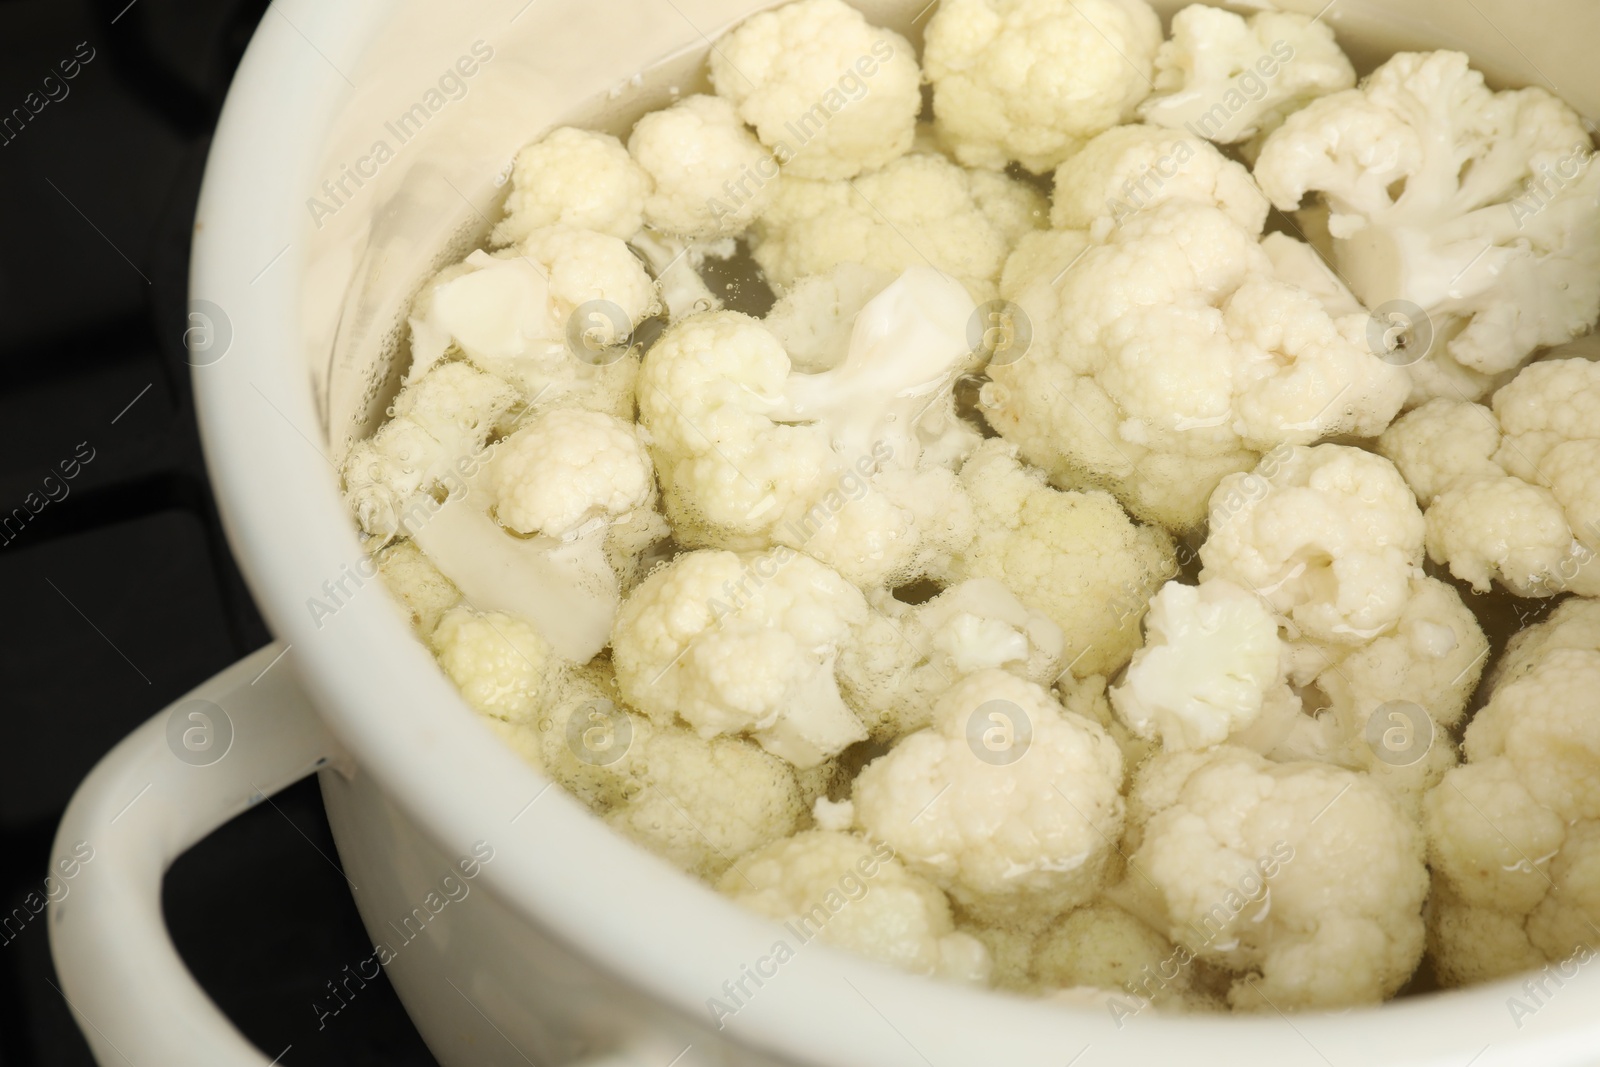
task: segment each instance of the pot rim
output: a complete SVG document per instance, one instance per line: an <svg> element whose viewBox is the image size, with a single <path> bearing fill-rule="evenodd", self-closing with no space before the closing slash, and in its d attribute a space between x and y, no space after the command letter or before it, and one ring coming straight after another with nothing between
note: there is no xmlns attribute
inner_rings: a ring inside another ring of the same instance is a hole
<svg viewBox="0 0 1600 1067"><path fill-rule="evenodd" d="M306 602L364 557L322 448L301 320L304 288L321 282L306 259L310 226L304 203L332 114L353 90L331 63L353 71L387 15L379 3L292 6L294 23L267 15L241 64L211 147L195 230L191 297L222 308L231 324L232 344L220 361L193 369L194 387L208 467L230 543L259 606L335 735L400 810L447 850L486 839L498 853L481 877L515 912L557 935L620 979L709 1026L707 1000L771 950L781 932L620 837L513 754L471 714L384 594L351 596L330 616L315 619ZM726 1036L805 1063L920 1067L932 1056L959 1062L1065 1063L1086 1048L1113 1059L1326 1064L1384 1059L1391 1063L1489 1064L1516 1042L1504 1062L1581 1057L1583 1038L1596 1030L1581 1010L1600 999L1600 972L1565 980L1579 990L1552 1000L1519 1029L1507 1014L1507 997L1525 996L1517 979L1342 1013L1217 1018L1146 1015L1117 1024L1103 1008L1075 1008L921 979L824 946L807 947L781 968L774 991L757 990L727 1023ZM521 5L481 0L484 9Z"/></svg>

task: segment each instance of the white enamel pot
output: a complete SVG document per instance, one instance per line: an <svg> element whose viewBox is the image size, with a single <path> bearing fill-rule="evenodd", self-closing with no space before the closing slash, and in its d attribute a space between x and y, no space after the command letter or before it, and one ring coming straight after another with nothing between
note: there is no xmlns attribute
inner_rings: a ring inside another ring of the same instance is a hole
<svg viewBox="0 0 1600 1067"><path fill-rule="evenodd" d="M192 280L195 386L210 469L232 546L278 642L229 669L125 739L85 780L63 820L52 861L72 867L71 892L51 908L49 932L63 991L101 1063L158 1067L263 1067L270 1058L249 1045L188 975L163 926L159 884L170 862L219 824L303 775L318 772L337 845L373 944L389 946L388 975L423 1037L446 1066L633 1062L645 1067L782 1064L846 1067L1182 1065L1573 1065L1600 1061L1600 970L1585 969L1520 1020L1506 1006L1520 980L1336 1014L1183 1019L1144 1013L1119 1025L1105 1010L1054 1006L910 977L812 943L776 968L770 958L785 929L749 915L620 838L527 766L473 718L375 580L338 496L335 467L349 438L372 428L394 386L390 356L405 301L431 268L472 247L502 191L495 182L517 148L551 124L578 119L619 130L665 100L668 83L691 89L710 37L762 4L753 0L276 0L241 65L213 146L198 215ZM1590 115L1600 108L1600 71L1591 58L1600 18L1593 0L1336 0L1325 15L1346 37L1384 48L1460 46L1504 84L1546 84ZM772 973L719 1028L706 1005L749 968ZM917 38L922 1L879 0L867 13ZM92 861L71 866L79 841L93 849Z"/></svg>

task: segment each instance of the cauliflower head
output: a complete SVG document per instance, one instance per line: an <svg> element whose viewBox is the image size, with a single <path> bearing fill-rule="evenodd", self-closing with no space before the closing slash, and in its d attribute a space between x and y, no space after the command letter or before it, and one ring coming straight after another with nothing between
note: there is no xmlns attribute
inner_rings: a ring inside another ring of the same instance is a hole
<svg viewBox="0 0 1600 1067"><path fill-rule="evenodd" d="M504 527L522 534L541 533L560 538L575 534L593 521L613 522L648 504L654 495L654 477L647 452L632 424L603 413L576 409L558 409L545 413L499 444L487 471L496 500L495 516Z"/></svg>
<svg viewBox="0 0 1600 1067"><path fill-rule="evenodd" d="M401 389L392 406L393 415L373 436L351 447L342 468L345 501L365 533L386 540L398 536L405 523L405 516L441 489L456 493L464 488L464 479L477 471L494 428L518 403L516 388L463 362L448 362L416 375Z"/></svg>
<svg viewBox="0 0 1600 1067"><path fill-rule="evenodd" d="M697 316L674 326L650 349L639 382L640 410L664 493L664 506L681 543L744 550L779 543L807 551L866 588L940 575L953 553L971 539L971 509L952 469L978 441L977 433L956 418L950 385L971 352L965 331L974 305L957 282L925 267L908 269L856 315L847 359L827 371L796 375L780 341L757 320L730 311Z"/></svg>
<svg viewBox="0 0 1600 1067"><path fill-rule="evenodd" d="M640 778L631 798L612 808L604 818L609 825L690 874L712 882L737 865L740 856L796 832L805 816L805 803L792 766L745 739L727 736L704 738L681 728L667 727L652 734L642 747Z"/></svg>
<svg viewBox="0 0 1600 1067"><path fill-rule="evenodd" d="M1174 129L1183 128L1217 143L1230 144L1260 139L1280 126L1289 115L1324 95L1352 88L1356 83L1355 69L1339 47L1331 26L1300 13L1259 11L1247 18L1206 4L1194 4L1179 11L1172 19L1171 36L1155 54L1155 92L1138 107L1145 122Z"/></svg>
<svg viewBox="0 0 1600 1067"><path fill-rule="evenodd" d="M1141 771L1130 800L1130 819L1138 822L1131 865L1159 889L1171 938L1199 958L1234 974L1227 1001L1237 1009L1333 1008L1381 1001L1391 995L1411 976L1425 948L1421 909L1429 887L1421 833L1397 809L1385 790L1363 775L1317 763L1273 763L1250 751L1225 744L1203 753L1158 754Z"/></svg>
<svg viewBox="0 0 1600 1067"><path fill-rule="evenodd" d="M960 678L981 670L1004 669L1045 687L1052 684L1061 670L1065 638L1060 626L1045 614L1024 605L1004 584L992 578L977 578L955 584L922 605L901 603L887 589L867 594L874 611L856 641L844 648L838 667L841 685L849 702L860 711L873 737L890 741L930 725L934 696Z"/></svg>
<svg viewBox="0 0 1600 1067"><path fill-rule="evenodd" d="M917 115L921 108L920 75L913 47L897 33L868 24L858 11L839 0L801 0L749 17L712 46L709 75L717 93L731 102L790 177L839 181L885 165L905 154L912 146Z"/></svg>
<svg viewBox="0 0 1600 1067"><path fill-rule="evenodd" d="M1321 445L1274 450L1252 474L1227 477L1211 499L1209 536L1200 550L1201 582L1221 577L1260 594L1302 634L1318 641L1349 645L1365 643L1399 621L1422 561L1424 522L1412 493L1392 463L1380 456L1347 446Z"/></svg>
<svg viewBox="0 0 1600 1067"><path fill-rule="evenodd" d="M1109 231L1134 213L1174 199L1214 204L1242 228L1259 235L1271 206L1245 167L1226 157L1208 142L1153 125L1119 125L1097 136L1056 169L1050 221L1055 229L1088 231L1093 240L1104 240Z"/></svg>
<svg viewBox="0 0 1600 1067"><path fill-rule="evenodd" d="M633 385L639 362L628 346L634 327L660 309L656 286L624 241L595 231L558 227L535 231L518 244L491 255L480 250L434 277L417 297L409 320L413 357L413 377L451 353L459 353L479 369L515 385L528 412L556 406L581 406L625 418L633 417Z"/></svg>
<svg viewBox="0 0 1600 1067"><path fill-rule="evenodd" d="M1379 449L1394 460L1425 506L1428 556L1483 593L1497 581L1521 597L1547 597L1570 591L1587 596L1600 595L1600 478L1595 474L1600 455L1600 366L1580 357L1533 363L1497 392L1489 407L1459 399L1436 398L1402 417L1380 438Z"/></svg>
<svg viewBox="0 0 1600 1067"><path fill-rule="evenodd" d="M1440 396L1476 400L1542 347L1561 344L1588 330L1600 310L1600 173L1589 166L1593 150L1588 132L1573 109L1539 88L1494 93L1463 53L1444 51L1397 54L1366 78L1361 87L1323 97L1291 116L1264 144L1254 170L1261 187L1281 210L1294 210L1314 191L1328 204L1336 266L1381 321L1393 310L1412 347L1391 357L1400 363L1413 360L1414 402Z"/></svg>
<svg viewBox="0 0 1600 1067"><path fill-rule="evenodd" d="M559 127L517 154L511 172L512 190L505 202L505 216L495 227L491 238L496 245L515 245L536 231L557 225L595 231L626 241L642 227L646 199L651 190L651 180L615 136L571 127Z"/></svg>
<svg viewBox="0 0 1600 1067"><path fill-rule="evenodd" d="M553 674L558 670L557 662L541 633L526 621L502 612L479 612L464 603L446 611L428 639L440 665L470 706L487 717L513 722L525 721L536 713L546 697Z"/></svg>
<svg viewBox="0 0 1600 1067"><path fill-rule="evenodd" d="M645 115L635 126L628 143L629 154L652 179L653 190L644 203L645 219L653 228L671 234L700 239L731 236L740 233L768 206L780 174L778 163L746 127L732 103L721 97L696 93L668 108Z"/></svg>
<svg viewBox="0 0 1600 1067"><path fill-rule="evenodd" d="M825 274L845 262L894 273L927 264L962 281L977 301L992 299L1005 260L1019 238L1045 224L1048 208L1039 192L1004 175L983 171L968 171L938 155L910 154L852 180L785 180L753 228L753 254L771 282L783 289L810 275Z"/></svg>
<svg viewBox="0 0 1600 1067"><path fill-rule="evenodd" d="M749 733L766 749L798 767L809 769L868 734L840 694L834 669L841 649L867 621L868 607L860 591L824 565L791 549L780 547L762 554L705 550L682 555L650 574L624 602L613 627L612 646L619 690L630 704L663 725L680 718L703 737Z"/></svg>
<svg viewBox="0 0 1600 1067"><path fill-rule="evenodd" d="M963 165L999 170L1014 160L1035 173L1048 172L1102 131L1132 118L1135 108L1151 90L1152 64L1162 37L1159 19L1145 0L943 0L926 28L924 64L934 91L933 101L938 137Z"/></svg>
<svg viewBox="0 0 1600 1067"><path fill-rule="evenodd" d="M988 950L973 936L955 930L948 902L939 888L902 866L887 843L872 843L845 832L813 829L773 843L742 857L736 870L723 874L718 890L758 914L786 923L789 929L808 941L813 938L910 972L981 984L987 981L991 966Z"/></svg>
<svg viewBox="0 0 1600 1067"><path fill-rule="evenodd" d="M1405 373L1374 356L1365 339L1366 316L1331 317L1314 295L1277 279L1257 236L1212 203L1176 198L1131 215L1100 244L1067 230L1024 240L1006 270L1001 294L1021 307L1031 321L1035 343L1020 359L991 369L992 380L982 391L983 411L993 426L1061 485L1098 485L1116 493L1138 517L1177 529L1195 527L1204 517L1207 498L1225 476L1252 468L1261 454L1280 444L1307 444L1332 435L1376 436L1398 412L1409 390Z"/></svg>
<svg viewBox="0 0 1600 1067"><path fill-rule="evenodd" d="M936 698L932 725L901 740L890 752L869 764L856 779L853 794L856 825L871 838L888 843L905 865L947 891L966 912L985 923L1035 923L1090 900L1101 887L1123 823L1122 760L1116 745L1101 727L1064 710L1045 689L1002 670L986 670L966 677Z"/></svg>
<svg viewBox="0 0 1600 1067"><path fill-rule="evenodd" d="M1288 655L1279 638L1277 617L1258 596L1225 580L1211 580L1196 587L1170 581L1153 597L1145 621L1146 644L1137 651L1122 681L1109 691L1112 706L1134 734L1145 739L1158 739L1168 752L1203 748L1218 744L1253 725L1268 704L1298 703L1287 683Z"/></svg>
<svg viewBox="0 0 1600 1067"><path fill-rule="evenodd" d="M1126 663L1140 643L1139 626L1152 590L1174 574L1176 567L1173 542L1161 528L1134 523L1110 495L1099 491L1060 491L1049 486L1040 472L1020 464L1015 447L1000 440L987 440L966 463L960 477L975 506L976 535L951 566L955 579L997 579L1027 607L1045 615L1059 627L1066 641L1061 657L1074 677L1113 673Z"/></svg>

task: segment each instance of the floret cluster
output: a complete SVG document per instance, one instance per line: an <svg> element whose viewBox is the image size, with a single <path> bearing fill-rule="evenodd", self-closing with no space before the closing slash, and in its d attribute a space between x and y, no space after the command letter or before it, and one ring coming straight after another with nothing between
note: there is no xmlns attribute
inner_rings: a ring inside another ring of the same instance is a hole
<svg viewBox="0 0 1600 1067"><path fill-rule="evenodd" d="M1600 194L1587 131L1571 108L1538 88L1493 92L1458 52L1398 54L1359 81L1327 24L1302 15L1189 7L1163 28L1144 0L941 0L921 51L838 0L799 0L748 18L711 49L708 84L617 136L568 126L547 132L516 156L504 213L483 247L426 282L411 311L411 365L385 424L344 459L345 496L393 593L468 705L514 749L618 831L758 913L819 929L818 938L918 973L1136 1011L1337 1008L1394 997L1420 970L1451 986L1566 960L1600 941L1600 600L1600 411L1600 365L1565 350L1600 315ZM1513 638L1479 619L1555 601L1555 612Z"/></svg>

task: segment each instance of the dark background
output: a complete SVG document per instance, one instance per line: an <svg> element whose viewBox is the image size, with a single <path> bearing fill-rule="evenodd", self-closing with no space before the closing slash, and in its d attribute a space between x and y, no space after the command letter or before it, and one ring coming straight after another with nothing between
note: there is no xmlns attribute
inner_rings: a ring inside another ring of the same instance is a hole
<svg viewBox="0 0 1600 1067"><path fill-rule="evenodd" d="M259 0L0 0L0 117L7 116L75 54L94 56L25 126L0 133L0 361L0 515L18 506L86 442L95 457L0 550L0 675L5 681L5 729L0 750L0 916L41 888L56 824L77 782L123 735L199 682L269 639L221 537L199 448L183 347L190 229L211 132L235 67L258 21L276 16ZM312 1005L343 965L371 952L342 878L317 851L336 857L315 783L308 780L235 821L180 860L165 882L166 913L180 952L220 1006L258 1046L287 1065L434 1064L386 982L372 983L320 1032ZM57 985L41 916L0 946L0 1065L92 1065L93 1061Z"/></svg>

